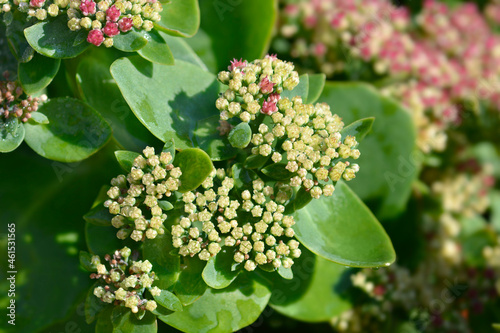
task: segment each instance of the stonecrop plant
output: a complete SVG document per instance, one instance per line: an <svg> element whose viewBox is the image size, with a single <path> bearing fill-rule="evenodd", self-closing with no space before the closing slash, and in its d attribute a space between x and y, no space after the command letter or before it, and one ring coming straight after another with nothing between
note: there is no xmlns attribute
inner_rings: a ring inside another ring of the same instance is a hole
<svg viewBox="0 0 500 333"><path fill-rule="evenodd" d="M500 45L500 0L485 0L473 4L466 1L303 0L0 0L0 171L0 220L7 222L8 234L0 230L1 269L9 278L0 284L0 304L7 305L7 332L78 332L117 333L273 331L482 333L500 329L500 207L499 85Z"/></svg>

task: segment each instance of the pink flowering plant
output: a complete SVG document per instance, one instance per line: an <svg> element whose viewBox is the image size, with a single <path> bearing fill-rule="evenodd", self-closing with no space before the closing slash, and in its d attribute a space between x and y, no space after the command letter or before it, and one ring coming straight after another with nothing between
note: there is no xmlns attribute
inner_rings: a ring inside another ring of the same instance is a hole
<svg viewBox="0 0 500 333"><path fill-rule="evenodd" d="M396 5L389 0L37 0L0 0L0 148L1 154L0 219L7 222L8 234L0 230L2 271L10 273L0 285L0 304L8 305L6 332L234 332L238 331L429 332L488 332L497 327L500 289L500 171L498 70L500 63L499 2L417 1Z"/></svg>

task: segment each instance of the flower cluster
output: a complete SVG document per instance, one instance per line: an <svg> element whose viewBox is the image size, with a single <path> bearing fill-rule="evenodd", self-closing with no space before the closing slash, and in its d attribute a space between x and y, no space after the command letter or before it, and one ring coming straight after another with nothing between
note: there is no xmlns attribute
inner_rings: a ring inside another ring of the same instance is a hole
<svg viewBox="0 0 500 333"><path fill-rule="evenodd" d="M99 256L92 256L92 264L97 267L97 273L92 273L90 277L101 282L101 285L97 287L93 290L94 295L102 301L106 303L122 306L130 308L133 313L137 313L140 310L154 311L157 306L156 301L144 299L144 290L148 289L152 296L160 296L161 290L157 287L151 286L156 279L155 274L152 270L152 265L148 260L142 261L135 261L131 260L131 250L125 247L120 250L115 251L112 258L108 254L104 258L108 265L101 262Z"/></svg>
<svg viewBox="0 0 500 333"><path fill-rule="evenodd" d="M334 185L328 182L336 182L343 178L348 181L354 178L359 169L359 165L338 159L359 158L360 154L355 137L351 136L342 137L340 132L345 125L339 116L332 114L328 105L324 103L312 104L303 104L301 97L297 96L291 99L281 97L282 87L278 84L283 83L283 88L292 89L298 82L295 72L290 72L293 67L288 63L267 55L265 59L255 61L251 64L235 60L230 67L231 71L218 73L221 82L229 85L229 89L217 100L216 105L220 112L221 123L238 115L243 122L257 123L256 127L257 131L252 135L251 142L253 146L251 150L252 154L270 158L275 163L283 163L285 169L291 173L291 186L302 186L314 198L318 198L322 195L331 196L334 190ZM255 72L261 73L259 84L255 83ZM240 82L251 83L248 87ZM247 73L252 73L249 78L247 81ZM260 110L262 116L256 118Z"/></svg>
<svg viewBox="0 0 500 333"><path fill-rule="evenodd" d="M474 4L462 4L451 10L447 5L433 0L424 1L422 12L418 15L414 24L410 24L410 16L407 8L394 6L389 0L358 1L330 0L306 1L285 1L280 36L275 43L276 48L290 53L292 57L301 59L304 64L316 64L319 70L330 76L355 79L361 77L380 82L386 93L397 98L412 110L419 132L419 146L424 151L443 150L446 144L446 130L462 120L461 113L465 105L473 105L477 99L485 100L494 107L500 106L500 82L498 78L500 65L500 38L496 36Z"/></svg>
<svg viewBox="0 0 500 333"><path fill-rule="evenodd" d="M251 63L240 60L233 60L227 71L223 71L218 74L218 79L229 87L216 102L216 106L221 112L221 120L225 121L233 117L238 117L244 122L248 122L255 119L260 113L269 115L277 111L277 103L280 99L280 95L284 89L291 90L299 83L299 77L292 63L283 61L276 58L276 56L269 55L262 59L255 60Z"/></svg>
<svg viewBox="0 0 500 333"><path fill-rule="evenodd" d="M113 38L121 33L125 33L133 29L149 31L153 29L154 23L161 19L160 14L163 9L162 4L156 0L101 0L97 2L92 0L21 0L18 4L20 10L25 11L30 18L33 17L41 21L45 20L50 17L55 17L61 15L67 15L68 21L68 28L73 31L83 29L88 30L87 41L97 46L103 44L107 47L113 46Z"/></svg>
<svg viewBox="0 0 500 333"><path fill-rule="evenodd" d="M298 242L293 239L294 233L292 226L296 223L291 215L284 215L285 208L283 204L291 198L291 188L283 184L278 184L274 187L268 186L260 179L254 180L251 184L251 189L243 190L240 195L234 185L234 178L227 176L223 169L216 169L203 183L198 191L187 192L183 194L184 208L184 213L172 228L173 246L179 249L179 254L185 256L197 256L202 260L206 260L220 252L223 246L234 253L233 257L235 264L239 264L249 271L253 271L259 265L276 269L282 266L289 269L293 264L293 259L298 258L301 253Z"/></svg>
<svg viewBox="0 0 500 333"><path fill-rule="evenodd" d="M181 170L171 164L172 158L170 153L163 152L159 155L155 155L154 148L148 147L143 150L143 154L135 158L130 172L127 176L121 175L111 180L112 186L107 193L109 200L105 201L104 205L114 217L111 222L114 227L120 229L117 233L118 239L125 239L129 237L136 241L142 241L146 238L153 239L159 234L164 234L163 223L167 217L161 206L168 203L159 199L170 197L174 191L178 190L180 183Z"/></svg>
<svg viewBox="0 0 500 333"><path fill-rule="evenodd" d="M8 81L8 75L6 72L4 75L7 81L0 81L0 118L7 119L15 117L16 118L23 122L27 122L31 117L31 113L37 111L40 103L46 101L47 97L43 95L39 97L34 97L28 96L23 98L24 94L23 89L17 81Z"/></svg>

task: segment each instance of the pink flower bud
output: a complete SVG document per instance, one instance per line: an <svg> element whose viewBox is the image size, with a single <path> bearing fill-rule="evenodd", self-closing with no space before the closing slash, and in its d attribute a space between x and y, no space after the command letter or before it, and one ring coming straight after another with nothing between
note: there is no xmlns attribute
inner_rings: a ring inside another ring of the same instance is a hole
<svg viewBox="0 0 500 333"><path fill-rule="evenodd" d="M46 0L31 0L30 2L30 6L35 7L41 8L44 5L45 1Z"/></svg>
<svg viewBox="0 0 500 333"><path fill-rule="evenodd" d="M116 23L111 22L107 22L104 28L103 27L103 31L107 36L112 37L118 35L120 32L118 28L118 24Z"/></svg>
<svg viewBox="0 0 500 333"><path fill-rule="evenodd" d="M274 83L269 81L269 80L266 76L259 84L260 90L261 88L261 93L266 94L273 92Z"/></svg>
<svg viewBox="0 0 500 333"><path fill-rule="evenodd" d="M278 109L276 105L276 103L272 102L264 101L263 104L261 111L261 113L268 115L270 115L275 112L279 110Z"/></svg>
<svg viewBox="0 0 500 333"><path fill-rule="evenodd" d="M133 22L132 18L126 17L123 18L119 20L121 21L118 22L119 28L122 32L126 32L132 29L133 23Z"/></svg>
<svg viewBox="0 0 500 333"><path fill-rule="evenodd" d="M121 14L120 10L114 5L107 9L106 14L107 15L106 17L108 21L117 22Z"/></svg>
<svg viewBox="0 0 500 333"><path fill-rule="evenodd" d="M268 102L277 103L280 99L281 97L279 93L272 93L274 94L270 94L267 100Z"/></svg>
<svg viewBox="0 0 500 333"><path fill-rule="evenodd" d="M87 16L92 15L94 15L96 12L96 4L94 1L90 0L83 0L80 5L80 9L83 15Z"/></svg>
<svg viewBox="0 0 500 333"><path fill-rule="evenodd" d="M100 46L104 40L104 37L102 31L98 29L94 29L89 32L87 39L88 42L97 46Z"/></svg>
<svg viewBox="0 0 500 333"><path fill-rule="evenodd" d="M246 67L247 63L246 59L244 62L242 59L238 60L235 57L232 61L231 59L231 64L232 65L228 66L228 70L233 71L235 68Z"/></svg>

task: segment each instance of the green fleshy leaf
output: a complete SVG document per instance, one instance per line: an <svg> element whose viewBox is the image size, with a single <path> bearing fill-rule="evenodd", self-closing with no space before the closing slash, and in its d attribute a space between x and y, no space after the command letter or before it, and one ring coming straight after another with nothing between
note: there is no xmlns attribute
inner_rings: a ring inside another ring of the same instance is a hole
<svg viewBox="0 0 500 333"><path fill-rule="evenodd" d="M287 279L289 280L293 278L293 272L291 268L285 268L282 266L280 266L277 270L278 274L285 279Z"/></svg>
<svg viewBox="0 0 500 333"><path fill-rule="evenodd" d="M42 113L37 111L38 112L31 113L31 117L28 121L32 124L48 124L49 122L47 116Z"/></svg>
<svg viewBox="0 0 500 333"><path fill-rule="evenodd" d="M82 101L71 98L56 98L44 104L38 109L49 118L49 124L41 124L33 125L25 123L26 133L25 141L32 149L40 155L49 159L65 162L73 162L82 160L87 158L101 149L111 136L111 129L105 120L93 109Z"/></svg>
<svg viewBox="0 0 500 333"><path fill-rule="evenodd" d="M209 156L201 149L193 148L188 148L177 153L173 164L181 169L182 173L180 178L181 184L178 191L182 193L196 189L210 174L214 168Z"/></svg>
<svg viewBox="0 0 500 333"><path fill-rule="evenodd" d="M118 162L123 169L124 171L129 172L131 171L135 158L142 154L130 151L118 150L120 151L115 151L115 156Z"/></svg>
<svg viewBox="0 0 500 333"><path fill-rule="evenodd" d="M226 160L235 156L238 149L232 147L226 135L222 136L219 133L218 127L220 126L219 119L220 119L219 115L215 115L199 121L194 132L193 139L201 149L207 152L213 161L219 161Z"/></svg>
<svg viewBox="0 0 500 333"><path fill-rule="evenodd" d="M171 154L173 160L175 157L176 153L175 144L173 139L170 140L165 142L165 144L162 150L162 152L169 153Z"/></svg>
<svg viewBox="0 0 500 333"><path fill-rule="evenodd" d="M229 134L228 139L231 145L236 148L242 149L247 147L251 140L252 136L252 130L247 122L242 122L236 126L231 130Z"/></svg>
<svg viewBox="0 0 500 333"><path fill-rule="evenodd" d="M240 275L233 285L227 288L219 290L208 288L201 298L189 306L185 307L183 311L173 313L169 315L157 317L162 321L175 328L185 332L197 332L201 333L210 332L233 332L249 325L257 319L264 309L270 298L270 291L267 286L256 280L251 280L245 275Z"/></svg>
<svg viewBox="0 0 500 333"><path fill-rule="evenodd" d="M127 104L120 91L109 70L110 66L116 57L124 55L115 49L100 48L93 48L79 59L77 68L76 79L80 93L89 105L96 109L109 124L113 130L113 136L124 149L135 151L140 151L147 146L158 146L162 143L153 135L149 131L137 118Z"/></svg>
<svg viewBox="0 0 500 333"><path fill-rule="evenodd" d="M178 274L178 279L174 287L174 291L176 295L181 301L184 306L190 305L198 300L205 292L207 286L202 277L202 273L207 262L202 261L198 258L183 257L179 275Z"/></svg>
<svg viewBox="0 0 500 333"><path fill-rule="evenodd" d="M124 247L123 242L116 237L117 229L111 226L99 226L86 222L85 225L85 237L87 244L87 246L91 254L99 255L101 258L101 261L105 254L113 254L116 250Z"/></svg>
<svg viewBox="0 0 500 333"><path fill-rule="evenodd" d="M98 270L97 269L96 266L92 264L92 255L89 253L85 251L80 251L79 255L80 265L86 270L90 272L94 272Z"/></svg>
<svg viewBox="0 0 500 333"><path fill-rule="evenodd" d="M250 155L252 156L247 157L244 163L244 167L248 169L256 169L260 168L269 160L270 156L254 155Z"/></svg>
<svg viewBox="0 0 500 333"><path fill-rule="evenodd" d="M462 238L461 246L464 257L465 262L472 267L485 267L487 264L485 259L483 255L483 249L489 246L490 247L496 245L496 235L492 230L484 228L486 229L476 231L472 234Z"/></svg>
<svg viewBox="0 0 500 333"><path fill-rule="evenodd" d="M349 187L342 182L338 182L333 196L313 200L304 208L295 212L296 223L293 228L296 232L297 239L307 248L314 253L327 259L343 265L355 267L380 267L387 266L395 261L395 253L391 242L383 228L370 211Z"/></svg>
<svg viewBox="0 0 500 333"><path fill-rule="evenodd" d="M322 73L320 74L309 74L308 81L309 79L309 86L307 98L307 99L303 102L308 104L315 103L321 95L323 91L325 85L326 79L326 75Z"/></svg>
<svg viewBox="0 0 500 333"><path fill-rule="evenodd" d="M84 308L85 316L85 320L87 324L91 324L95 320L97 316L101 311L109 305L103 302L99 298L95 296L93 292L95 288L99 286L99 282L95 282L92 286L88 291L85 301Z"/></svg>
<svg viewBox="0 0 500 333"><path fill-rule="evenodd" d="M148 41L147 45L142 48L138 51L138 54L145 59L158 64L166 65L170 65L174 64L174 58L172 53L169 47L165 41L157 31L153 30L146 33L148 37Z"/></svg>
<svg viewBox="0 0 500 333"><path fill-rule="evenodd" d="M219 85L214 75L206 72L195 65L177 60L174 66L163 66L146 62L143 58L133 57L116 60L111 67L111 72L128 104L141 122L157 137L164 142L173 138L177 149L196 147L197 143L193 135L199 121L214 116L219 116L219 111L214 107L219 91Z"/></svg>
<svg viewBox="0 0 500 333"><path fill-rule="evenodd" d="M158 278L153 285L163 290L164 290L174 285L179 277L180 271L180 262L179 257L169 253L173 250L171 235L166 231L163 235L159 235L154 239L149 239L144 242L143 249L143 257L148 259L152 264L154 268L153 270Z"/></svg>
<svg viewBox="0 0 500 333"><path fill-rule="evenodd" d="M13 19L11 23L7 25L5 32L6 37L15 57L20 62L28 62L34 57L35 51L30 45L26 39L24 34L24 30L29 27L33 25L33 21L26 21L26 14L17 10L13 12ZM8 48L4 49L8 52Z"/></svg>
<svg viewBox="0 0 500 333"><path fill-rule="evenodd" d="M156 23L156 27L174 36L189 37L193 36L198 30L200 23L200 12L198 4L198 0L172 0L167 3L163 3L163 10L161 13L161 21Z"/></svg>
<svg viewBox="0 0 500 333"><path fill-rule="evenodd" d="M171 292L167 290L162 290L160 295L158 296L154 296L155 301L162 306L172 311L182 311L183 307L181 301Z"/></svg>
<svg viewBox="0 0 500 333"><path fill-rule="evenodd" d="M242 58L251 61L257 58L261 58L267 51L270 43L277 14L277 0L230 1L209 0L200 2L200 11L203 18L199 32L192 38L186 40L213 73L222 70L226 70L233 58Z"/></svg>
<svg viewBox="0 0 500 333"><path fill-rule="evenodd" d="M370 132L372 126L375 119L373 117L369 118L360 119L344 127L341 132L342 138L344 138L347 136L355 136L358 143L362 141L366 135Z"/></svg>
<svg viewBox="0 0 500 333"><path fill-rule="evenodd" d="M25 137L25 128L23 124L20 124L18 119L11 117L5 121L2 116L0 120L0 152L4 153L13 151L22 143Z"/></svg>
<svg viewBox="0 0 500 333"><path fill-rule="evenodd" d="M112 318L111 318L114 307L109 306L111 307L108 307L97 316L97 320L95 329L95 333L108 333L113 332L113 327Z"/></svg>
<svg viewBox="0 0 500 333"><path fill-rule="evenodd" d="M102 204L93 208L87 213L83 216L84 220L95 225L102 226L111 226L111 220L113 217L113 215L109 213L109 209L105 208Z"/></svg>
<svg viewBox="0 0 500 333"><path fill-rule="evenodd" d="M136 30L138 29L133 28L133 29L126 33L121 33L113 37L113 46L117 49L124 52L135 52L140 50L148 44L148 40L145 35L145 32Z"/></svg>
<svg viewBox="0 0 500 333"><path fill-rule="evenodd" d="M232 176L234 180L235 184L234 183L235 187L236 188L240 190L247 186L254 180L258 178L257 174L251 170L249 170L245 168L243 168L242 164L238 163L233 165L232 170Z"/></svg>
<svg viewBox="0 0 500 333"><path fill-rule="evenodd" d="M84 52L90 45L86 40L88 33L89 32L84 29L74 32L69 29L67 25L68 21L66 15L60 15L53 20L40 22L24 30L24 34L29 44L39 53L47 57L54 58L72 58L77 56Z"/></svg>
<svg viewBox="0 0 500 333"><path fill-rule="evenodd" d="M299 80L299 84L292 90L284 90L282 94L281 93L281 98L288 98L291 100L293 97L298 96L302 97L303 102L305 103L307 99L309 92L309 74L305 74L300 76Z"/></svg>
<svg viewBox="0 0 500 333"><path fill-rule="evenodd" d="M43 56L37 53L32 60L26 63L20 62L18 68L18 78L26 94L31 95L35 94L49 85L57 73L59 69L61 61L60 59L54 59Z"/></svg>
<svg viewBox="0 0 500 333"><path fill-rule="evenodd" d="M359 197L373 209L376 216L384 219L393 217L403 211L410 196L412 184L417 177L420 167L420 158L416 155L416 133L411 116L401 105L388 98L384 97L369 85L360 83L339 83L327 82L319 101L328 103L331 107L333 112L343 118L343 123L348 124L359 119L369 117L376 117L370 134L358 146L362 156L356 161L360 166L360 170L357 174L355 179L349 182L349 186L354 190Z"/></svg>
<svg viewBox="0 0 500 333"><path fill-rule="evenodd" d="M261 170L265 175L272 178L272 179L279 180L288 180L292 177L294 173L290 172L287 168L286 170L286 164L280 163L274 163L267 166Z"/></svg>
<svg viewBox="0 0 500 333"><path fill-rule="evenodd" d="M204 269L202 275L204 280L209 287L216 289L222 289L228 287L237 277L241 270L232 271L231 266L234 261L234 252L229 248L223 247L219 253L215 256L210 259Z"/></svg>
<svg viewBox="0 0 500 333"><path fill-rule="evenodd" d="M294 259L294 264L291 269L293 272L293 279L286 280L278 277L273 277L273 293L270 301L270 305L273 309L282 314L297 320L309 322L324 322L334 317L351 308L351 304L343 293L342 287L345 283L348 271L344 267L324 259L315 255L306 249L302 248L302 255L298 259Z"/></svg>
<svg viewBox="0 0 500 333"><path fill-rule="evenodd" d="M174 207L171 203L165 200L159 200L158 203L158 205L162 210L167 211L172 210Z"/></svg>
<svg viewBox="0 0 500 333"><path fill-rule="evenodd" d="M152 313L148 311L145 312L144 316L140 321L128 308L122 307L114 307L111 318L113 325L113 329L112 333L157 333L157 328L156 317Z"/></svg>
<svg viewBox="0 0 500 333"><path fill-rule="evenodd" d="M313 199L310 193L311 192L306 191L304 187L301 186L295 194L295 195L285 208L285 213L287 214L291 214L296 211L306 206Z"/></svg>
<svg viewBox="0 0 500 333"><path fill-rule="evenodd" d="M194 51L188 44L184 39L171 36L161 31L158 32L161 36L167 43L172 53L175 60L180 60L191 63L198 66L204 70L208 71L207 67Z"/></svg>

